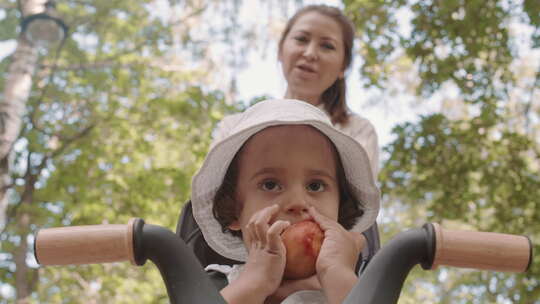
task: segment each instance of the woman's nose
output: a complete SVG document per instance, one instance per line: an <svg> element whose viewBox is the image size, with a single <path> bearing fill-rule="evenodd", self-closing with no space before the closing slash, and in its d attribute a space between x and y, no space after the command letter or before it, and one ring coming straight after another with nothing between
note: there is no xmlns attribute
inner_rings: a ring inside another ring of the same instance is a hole
<svg viewBox="0 0 540 304"><path fill-rule="evenodd" d="M304 52L304 57L309 60L316 60L318 57L317 51L318 53L317 47L315 43L310 43L305 47Z"/></svg>

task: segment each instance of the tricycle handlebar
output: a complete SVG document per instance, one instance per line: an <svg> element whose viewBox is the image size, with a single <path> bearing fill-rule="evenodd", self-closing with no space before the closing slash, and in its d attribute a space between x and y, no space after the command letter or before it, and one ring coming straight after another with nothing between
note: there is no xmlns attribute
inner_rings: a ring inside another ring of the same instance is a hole
<svg viewBox="0 0 540 304"><path fill-rule="evenodd" d="M134 241L133 230L135 219L131 219L127 225L114 224L63 227L43 229L38 231L34 245L36 259L40 265L74 265L103 263L125 261L129 261L135 266L133 239Z"/></svg>
<svg viewBox="0 0 540 304"><path fill-rule="evenodd" d="M524 236L489 232L451 230L443 229L439 224L431 224L434 226L436 242L435 247L435 255L431 269L435 269L439 265L509 272L525 272L529 267L532 260L532 245L529 238Z"/></svg>
<svg viewBox="0 0 540 304"><path fill-rule="evenodd" d="M189 247L179 238L169 230L159 226L145 224L142 219L131 219L127 225L98 225L43 229L38 232L35 242L35 257L41 265L89 264L122 261L130 261L135 265L143 265L147 259L151 259L160 271L172 303L225 303ZM486 232L447 230L442 228L437 224L426 224L421 228L408 230L399 234L382 247L370 262L344 303L349 304L396 303L404 281L409 272L417 263L425 269L434 269L440 265L500 271L521 272L528 270L532 260L532 245L529 239L523 236Z"/></svg>

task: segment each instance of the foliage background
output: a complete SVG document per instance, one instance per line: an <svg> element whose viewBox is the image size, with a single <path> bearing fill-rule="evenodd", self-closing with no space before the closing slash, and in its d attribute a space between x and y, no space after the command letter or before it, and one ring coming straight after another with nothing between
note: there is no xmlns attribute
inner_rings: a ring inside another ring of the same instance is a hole
<svg viewBox="0 0 540 304"><path fill-rule="evenodd" d="M138 269L125 264L38 268L32 256L33 233L42 228L64 225L124 223L133 215L174 230L181 204L188 199L191 177L205 156L213 127L223 116L242 109L251 100L238 100L237 74L247 67L247 58L271 48L265 48L276 36L287 17L306 1L256 1L259 9L268 13L259 27L244 27L241 13L249 3L241 0L145 1L66 0L57 2L57 9L70 27L70 37L58 52L42 52L20 138L14 148L8 224L0 228L0 303L160 303L168 301L160 277L151 264ZM394 127L392 141L384 146L383 167L380 177L384 207L380 220L384 243L400 231L434 220L447 227L528 235L539 252L540 223L540 3L534 0L512 1L488 0L415 1L345 0L339 4L354 21L358 34L357 53L359 81L352 84L372 93L372 107L392 107L405 104L411 108L437 105L438 110ZM540 259L536 253L531 270L525 274L511 274L443 268L429 273L416 268L408 279L399 303L540 303ZM16 39L21 15L15 0L0 3L0 41ZM0 70L4 76L11 58L7 57L0 62ZM404 95L412 96L412 102L405 101Z"/></svg>

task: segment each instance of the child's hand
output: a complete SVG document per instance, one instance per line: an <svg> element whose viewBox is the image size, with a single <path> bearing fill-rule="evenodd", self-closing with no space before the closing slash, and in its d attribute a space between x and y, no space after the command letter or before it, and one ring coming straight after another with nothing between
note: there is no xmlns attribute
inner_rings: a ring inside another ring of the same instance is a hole
<svg viewBox="0 0 540 304"><path fill-rule="evenodd" d="M266 299L265 304L269 304L280 303L286 298L293 293L302 290L320 290L321 286L316 275L303 279L297 280L283 280L278 288L271 296Z"/></svg>
<svg viewBox="0 0 540 304"><path fill-rule="evenodd" d="M318 276L334 269L345 269L354 271L359 255L365 245L365 238L361 233L345 230L339 223L321 214L315 208L309 207L309 213L319 225L324 232L325 237L318 257L316 267Z"/></svg>
<svg viewBox="0 0 540 304"><path fill-rule="evenodd" d="M265 298L275 292L282 280L286 259L286 249L280 236L284 229L288 227L291 223L279 220L271 224L270 223L275 214L279 211L279 205L274 205L263 209L253 215L243 231L243 237L248 249L248 257L243 271L238 280L241 280L253 286L258 286L258 292Z"/></svg>
<svg viewBox="0 0 540 304"><path fill-rule="evenodd" d="M346 230L337 222L321 214L314 208L310 206L309 213L319 225L324 232L325 237L322 244L316 264L317 277L330 304L331 303L341 303L357 280L355 268L359 255L364 247L366 241L364 236L360 233Z"/></svg>

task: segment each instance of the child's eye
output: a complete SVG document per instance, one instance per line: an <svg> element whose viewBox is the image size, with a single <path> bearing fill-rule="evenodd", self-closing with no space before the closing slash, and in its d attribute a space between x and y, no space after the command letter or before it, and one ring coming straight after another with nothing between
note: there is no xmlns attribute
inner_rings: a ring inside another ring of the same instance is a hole
<svg viewBox="0 0 540 304"><path fill-rule="evenodd" d="M282 190L282 187L276 181L268 180L267 181L263 181L260 185L261 189L267 191L278 191Z"/></svg>
<svg viewBox="0 0 540 304"><path fill-rule="evenodd" d="M313 192L321 192L325 190L326 188L326 184L320 181L316 181L309 183L307 187L307 190Z"/></svg>

